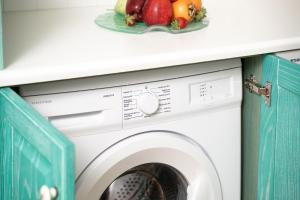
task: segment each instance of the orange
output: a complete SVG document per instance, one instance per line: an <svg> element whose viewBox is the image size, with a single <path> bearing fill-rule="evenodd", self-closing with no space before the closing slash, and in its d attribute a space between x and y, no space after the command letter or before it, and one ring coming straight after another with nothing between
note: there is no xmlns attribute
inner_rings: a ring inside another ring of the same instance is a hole
<svg viewBox="0 0 300 200"><path fill-rule="evenodd" d="M189 22L193 20L195 13L192 8L194 7L194 6L191 0L178 0L172 3L173 14L173 18L176 19L180 17L184 18L185 19Z"/></svg>

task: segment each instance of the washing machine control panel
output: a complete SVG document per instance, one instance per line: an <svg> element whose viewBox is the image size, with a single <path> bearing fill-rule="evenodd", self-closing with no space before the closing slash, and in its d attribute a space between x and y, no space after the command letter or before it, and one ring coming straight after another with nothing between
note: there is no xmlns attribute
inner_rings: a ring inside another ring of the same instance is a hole
<svg viewBox="0 0 300 200"><path fill-rule="evenodd" d="M156 84L150 83L152 84L145 84L123 87L122 92L123 116L123 121L127 121L145 118L149 117L153 115L157 115L171 112L171 86L168 84Z"/></svg>
<svg viewBox="0 0 300 200"><path fill-rule="evenodd" d="M146 82L140 77L133 81L135 77L131 76L124 80L122 84L116 83L114 86L106 85L101 86L96 85L89 89L89 84L74 92L68 83L65 90L60 89L55 92L46 85L44 90L38 86L34 86L41 92L47 94L32 93L30 94L23 93L24 99L32 105L54 125L63 132L72 135L77 135L86 134L87 130L92 134L92 132L102 133L119 130L123 128L130 128L135 126L154 125L159 128L158 124L169 121L182 120L186 120L197 115L207 115L203 110L211 110L212 112L223 107L235 104L240 104L242 93L242 87L241 72L240 68L234 68L229 70L219 71L211 73L197 74L182 76L178 70L177 76L166 79L164 77L154 76L150 79L146 78ZM28 88L29 93L32 89Z"/></svg>
<svg viewBox="0 0 300 200"><path fill-rule="evenodd" d="M218 107L235 102L239 102L241 98L241 80L235 77L239 77L240 70L236 69L237 70L232 70L196 75L152 82L133 85L123 86L121 90L122 102L122 113L123 127L139 126L144 123L154 123L161 122L165 120L170 120L189 117L193 116L192 113L199 113L200 110L210 109L214 107Z"/></svg>

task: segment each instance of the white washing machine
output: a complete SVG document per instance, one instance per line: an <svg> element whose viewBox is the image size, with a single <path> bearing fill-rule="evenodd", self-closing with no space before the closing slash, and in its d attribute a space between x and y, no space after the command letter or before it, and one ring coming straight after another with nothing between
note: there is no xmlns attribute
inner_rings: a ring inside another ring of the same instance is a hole
<svg viewBox="0 0 300 200"><path fill-rule="evenodd" d="M75 143L76 150L76 200L235 200L240 200L241 176L241 103L242 94L241 65L240 60L235 59L216 62L212 62L144 71L49 83L31 85L20 87L21 95L52 123Z"/></svg>

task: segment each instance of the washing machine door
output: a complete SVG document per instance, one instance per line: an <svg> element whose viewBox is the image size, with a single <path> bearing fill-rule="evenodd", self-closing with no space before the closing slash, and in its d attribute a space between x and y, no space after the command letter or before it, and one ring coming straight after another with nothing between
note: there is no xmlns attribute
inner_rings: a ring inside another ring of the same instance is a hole
<svg viewBox="0 0 300 200"><path fill-rule="evenodd" d="M129 137L117 143L98 155L89 165L76 181L76 199L79 200L203 200L222 200L222 194L221 186L217 172L212 162L201 146L185 136L175 133L154 131L156 132L146 132Z"/></svg>

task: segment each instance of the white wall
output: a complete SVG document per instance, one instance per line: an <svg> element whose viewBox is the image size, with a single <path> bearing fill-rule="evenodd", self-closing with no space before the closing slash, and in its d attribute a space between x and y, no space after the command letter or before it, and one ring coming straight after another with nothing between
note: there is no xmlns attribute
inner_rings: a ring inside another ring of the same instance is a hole
<svg viewBox="0 0 300 200"><path fill-rule="evenodd" d="M92 6L111 3L117 1L115 0L4 0L4 9L5 11L26 10L34 10L47 9L58 8L75 7L88 6Z"/></svg>

